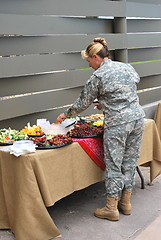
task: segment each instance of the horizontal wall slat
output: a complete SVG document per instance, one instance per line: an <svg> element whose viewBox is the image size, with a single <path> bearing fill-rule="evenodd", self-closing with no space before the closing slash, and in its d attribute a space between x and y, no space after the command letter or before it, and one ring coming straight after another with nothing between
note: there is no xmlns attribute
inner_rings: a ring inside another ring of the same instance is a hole
<svg viewBox="0 0 161 240"><path fill-rule="evenodd" d="M161 16L161 5L153 4L146 4L146 0L145 3L128 2L127 1L126 7L127 5L127 17L143 17L160 18Z"/></svg>
<svg viewBox="0 0 161 240"><path fill-rule="evenodd" d="M11 78L4 78L0 79L0 87L1 85L0 92L0 97L7 96L22 94L36 92L65 88L69 88L74 87L83 86L93 71L92 69L88 69L86 70L80 70L68 71L56 73L27 76Z"/></svg>
<svg viewBox="0 0 161 240"><path fill-rule="evenodd" d="M155 89L150 91L146 91L141 93L138 93L139 98L141 106L142 105L144 105L152 103L157 101L161 101L161 88L157 89Z"/></svg>
<svg viewBox="0 0 161 240"><path fill-rule="evenodd" d="M56 54L32 55L24 56L12 57L8 57L0 58L0 65L1 69L0 74L0 78L11 77L18 76L31 75L50 72L54 71L72 69L88 67L88 63L80 57L80 53L76 54L76 53L72 54L68 53L70 54Z"/></svg>
<svg viewBox="0 0 161 240"><path fill-rule="evenodd" d="M43 74L30 76L26 76L11 78L4 78L0 79L0 86L1 84L0 93L0 97L12 95L23 94L32 92L36 92L49 90L56 89L74 87L83 86L92 73L94 69L86 69L82 70L77 70L61 72L57 73ZM152 87L160 86L161 84L161 73L157 73L159 74L154 76L156 69L161 72L160 67L160 63L156 66L155 62L152 64L156 67L155 68L149 67L150 62L149 64L146 63L142 64L133 64L133 66L137 71L142 79L139 85L138 89L142 89ZM147 71L149 72L149 70L151 74L149 77ZM144 77L146 80L143 81Z"/></svg>
<svg viewBox="0 0 161 240"><path fill-rule="evenodd" d="M149 32L150 34L150 32L154 33L157 32L161 32L161 19L128 19L127 22L127 33L144 33Z"/></svg>
<svg viewBox="0 0 161 240"><path fill-rule="evenodd" d="M149 4L161 4L161 0L125 0L128 2L132 2L141 3L145 3L145 2Z"/></svg>
<svg viewBox="0 0 161 240"><path fill-rule="evenodd" d="M107 19L89 18L79 18L51 16L33 16L35 15L28 16L26 15L0 14L0 34L6 34L29 35L33 35L56 34L85 34L94 33L92 34L99 33L113 33L113 31L112 20Z"/></svg>
<svg viewBox="0 0 161 240"><path fill-rule="evenodd" d="M84 0L79 1L77 0L67 0L69 1L63 0L34 0L30 1L22 0L21 1L17 0L7 0L3 1L0 1L0 13L10 14L39 15L58 15L87 16L116 16L121 17L125 16L126 8L125 9L125 4L123 1L119 1L89 0L88 1Z"/></svg>
<svg viewBox="0 0 161 240"><path fill-rule="evenodd" d="M128 49L133 48L138 48L155 47L161 47L161 32L159 33L142 33L136 34L138 33L132 34L127 34L127 47Z"/></svg>
<svg viewBox="0 0 161 240"><path fill-rule="evenodd" d="M146 89L149 88L160 87L161 85L161 73L160 75L156 75L144 77L141 78L141 80L138 85L138 90Z"/></svg>
<svg viewBox="0 0 161 240"><path fill-rule="evenodd" d="M54 91L45 93L37 94L33 94L28 96L18 97L0 101L0 105L1 113L4 113L0 115L0 121L6 119L24 115L43 111L57 107L59 107L67 105L73 103L73 102L78 96L79 95L82 88L80 87L77 88L60 90L61 91Z"/></svg>
<svg viewBox="0 0 161 240"><path fill-rule="evenodd" d="M154 48L143 48L129 49L128 52L128 60L129 62L133 62L148 61L157 60L161 59L161 47L156 47Z"/></svg>
<svg viewBox="0 0 161 240"><path fill-rule="evenodd" d="M19 55L39 54L42 53L51 53L56 52L54 53L63 52L71 52L80 51L84 49L95 37L98 37L98 34L89 34L75 35L71 34L73 35L67 35L35 36L22 36L0 37L0 56ZM127 46L125 34L99 34L99 37L103 37L106 39L109 46L109 49L123 49Z"/></svg>
<svg viewBox="0 0 161 240"><path fill-rule="evenodd" d="M143 63L133 64L133 66L136 70L138 73L140 77L151 76L156 75L160 75L161 73L161 61L157 61L159 62L151 62Z"/></svg>
<svg viewBox="0 0 161 240"><path fill-rule="evenodd" d="M38 119L43 118L43 119L45 118L51 122L49 123L51 123L55 122L58 115L66 110L66 107L62 108L51 110L46 111L38 112L31 114L29 114L18 117L7 119L0 121L0 128L9 128L9 127L18 129L19 130L20 130L26 126L29 121L31 123L31 125L36 124L37 120ZM101 112L93 108L93 103L89 108L81 113L82 116L86 116L92 114L100 113Z"/></svg>
<svg viewBox="0 0 161 240"><path fill-rule="evenodd" d="M0 105L1 113L0 120L11 118L27 114L44 111L48 109L56 107L60 107L64 105L70 104L77 98L81 91L82 87L77 87L79 88L68 89L64 89L60 91L53 91L45 93L37 94L15 98L0 101ZM161 97L160 98L161 90L154 90L157 91L153 94L151 94L155 91L150 92L151 95L149 95L145 93L140 94L141 104L143 105L153 101L158 101Z"/></svg>

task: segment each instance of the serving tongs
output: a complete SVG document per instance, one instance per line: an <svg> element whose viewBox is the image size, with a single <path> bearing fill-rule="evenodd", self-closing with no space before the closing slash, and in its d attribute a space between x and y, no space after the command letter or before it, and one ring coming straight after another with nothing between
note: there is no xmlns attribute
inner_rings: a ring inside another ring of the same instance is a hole
<svg viewBox="0 0 161 240"><path fill-rule="evenodd" d="M67 128L75 124L76 123L76 119L74 122L69 124L70 125L65 126L65 128Z"/></svg>

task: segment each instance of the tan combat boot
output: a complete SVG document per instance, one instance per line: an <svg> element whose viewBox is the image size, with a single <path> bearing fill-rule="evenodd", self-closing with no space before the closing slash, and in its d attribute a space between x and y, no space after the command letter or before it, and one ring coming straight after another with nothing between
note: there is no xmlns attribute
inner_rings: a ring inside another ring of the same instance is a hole
<svg viewBox="0 0 161 240"><path fill-rule="evenodd" d="M102 218L107 219L112 221L116 221L119 220L119 212L117 208L118 206L118 198L116 197L107 197L106 207L105 205L105 207L101 209L97 208L94 213L95 216L99 218Z"/></svg>
<svg viewBox="0 0 161 240"><path fill-rule="evenodd" d="M119 211L123 213L125 215L130 215L131 213L131 193L132 193L131 191L123 190L122 193L121 198L118 205Z"/></svg>

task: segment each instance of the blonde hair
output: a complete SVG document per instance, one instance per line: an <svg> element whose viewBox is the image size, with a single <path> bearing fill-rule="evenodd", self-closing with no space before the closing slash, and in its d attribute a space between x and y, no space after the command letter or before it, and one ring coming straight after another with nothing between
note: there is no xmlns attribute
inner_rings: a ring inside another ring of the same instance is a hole
<svg viewBox="0 0 161 240"><path fill-rule="evenodd" d="M92 57L94 53L95 54L99 55L102 58L110 56L109 55L109 53L106 40L103 38L94 38L92 43L90 44L89 45L86 49L86 50L81 51L82 58L85 59L89 57Z"/></svg>

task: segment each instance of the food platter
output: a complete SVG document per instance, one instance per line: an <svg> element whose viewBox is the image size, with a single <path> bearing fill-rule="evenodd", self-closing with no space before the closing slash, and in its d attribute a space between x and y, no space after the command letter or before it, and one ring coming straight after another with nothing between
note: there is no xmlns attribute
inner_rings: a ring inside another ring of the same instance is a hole
<svg viewBox="0 0 161 240"><path fill-rule="evenodd" d="M72 145L73 141L69 141L69 142L64 144L58 145L44 146L46 145L42 146L37 146L36 149L44 150L55 149L70 145L71 143Z"/></svg>
<svg viewBox="0 0 161 240"><path fill-rule="evenodd" d="M12 145L14 141L20 140L24 140L25 139L25 135L18 130L9 128L2 128L4 129L0 129L0 146L5 146Z"/></svg>
<svg viewBox="0 0 161 240"><path fill-rule="evenodd" d="M74 138L94 138L99 137L103 135L104 129L103 127L94 126L90 123L77 123L68 133L69 137Z"/></svg>
<svg viewBox="0 0 161 240"><path fill-rule="evenodd" d="M21 128L21 132L22 132L26 135L31 136L29 137L34 137L39 136L39 137L43 135L44 135L44 133L41 127L42 126L36 125L30 126L30 124L27 125L29 126L25 126L22 130Z"/></svg>

